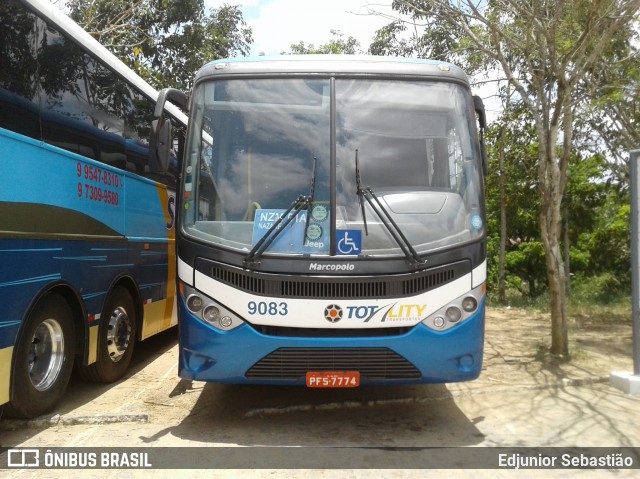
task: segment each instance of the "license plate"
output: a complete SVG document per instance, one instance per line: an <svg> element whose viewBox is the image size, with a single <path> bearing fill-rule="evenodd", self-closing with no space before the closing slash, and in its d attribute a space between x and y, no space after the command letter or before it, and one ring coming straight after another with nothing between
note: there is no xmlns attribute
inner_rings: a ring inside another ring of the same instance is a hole
<svg viewBox="0 0 640 479"><path fill-rule="evenodd" d="M344 372L306 372L306 385L310 388L345 388L358 387L360 383L360 373L357 371L348 371Z"/></svg>

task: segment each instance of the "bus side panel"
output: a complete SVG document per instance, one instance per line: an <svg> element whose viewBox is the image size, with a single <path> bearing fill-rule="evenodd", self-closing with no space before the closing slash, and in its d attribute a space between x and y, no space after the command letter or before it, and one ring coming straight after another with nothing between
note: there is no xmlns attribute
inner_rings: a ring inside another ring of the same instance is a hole
<svg viewBox="0 0 640 479"><path fill-rule="evenodd" d="M175 197L165 186L158 183L154 184L142 179L128 177L125 190L126 199L125 232L130 242L137 242L142 249L138 258L133 259L132 263L138 265L136 276L144 307L143 323L141 334L142 340L177 323L174 304L175 300L175 241L173 220Z"/></svg>
<svg viewBox="0 0 640 479"><path fill-rule="evenodd" d="M13 346L0 349L0 405L7 403L10 399L9 393L10 391L10 381L11 377L10 375L12 355L13 353Z"/></svg>
<svg viewBox="0 0 640 479"><path fill-rule="evenodd" d="M119 277L128 276L134 279L149 310L147 317L158 323L148 335L161 330L172 321L166 318L166 311L173 311L173 305L167 302L167 283L171 273L169 251L173 251L172 224L167 229L169 194L159 195L157 184L128 174L74 154L0 129L0 142L5 160L0 162L0 177L5 180L0 192L0 303L3 307L0 319L0 350L2 367L0 385L0 404L9 399L10 370L11 356L20 326L35 298L55 284L67 284L83 300L85 336L94 338L84 356L90 362L95 361L97 343L96 334L103 305L110 288ZM171 278L170 291L175 291L175 279Z"/></svg>
<svg viewBox="0 0 640 479"><path fill-rule="evenodd" d="M87 316L83 318L85 334L91 329L97 328L103 303L113 279L114 273L112 266L121 264L126 261L129 255L127 242L102 241L89 238L85 241L75 240L0 238L0 262L3 266L0 270L0 303L3 307L0 319L0 348L11 348L16 343L21 325L34 302L41 294L55 286L70 287L81 299L81 305ZM0 385L0 397L8 398L9 370L6 375L2 374L2 385ZM2 356L9 355L6 362L2 361L3 367L9 369L11 364L10 352L5 351ZM95 362L95 340L93 350L84 352ZM15 214L20 214L21 204L14 204Z"/></svg>
<svg viewBox="0 0 640 479"><path fill-rule="evenodd" d="M0 194L0 201L54 206L79 213L79 217L64 218L70 223L63 223L56 217L37 218L41 223L35 222L36 218L2 218L2 224L9 220L23 221L17 225L30 228L21 230L28 233L87 234L123 238L124 226L124 191L125 175L122 171L110 168L96 162L34 140L16 135L6 130L1 130L3 153L7 160L0 162L0 176L6 179ZM88 216L92 221L88 224L82 224L80 216Z"/></svg>

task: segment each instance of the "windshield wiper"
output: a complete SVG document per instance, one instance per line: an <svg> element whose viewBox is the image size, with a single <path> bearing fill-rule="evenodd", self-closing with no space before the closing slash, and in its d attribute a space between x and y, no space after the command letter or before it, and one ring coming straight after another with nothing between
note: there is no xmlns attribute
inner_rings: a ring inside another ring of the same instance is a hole
<svg viewBox="0 0 640 479"><path fill-rule="evenodd" d="M355 150L356 172L356 179L357 193L362 213L365 233L368 237L368 231L365 211L364 200L368 203L396 242L411 265L416 268L425 266L427 261L420 258L420 257L395 221L381 202L370 186L362 187L359 168L358 149Z"/></svg>
<svg viewBox="0 0 640 479"><path fill-rule="evenodd" d="M313 170L311 183L310 192L308 196L309 200L307 207L307 214L304 232L305 236L307 232L312 209L312 204L314 200L316 179L316 171L317 159L314 155L313 160ZM304 237L303 240L304 242Z"/></svg>
<svg viewBox="0 0 640 479"><path fill-rule="evenodd" d="M356 179L357 193L361 210L365 232L368 237L368 230L365 210L364 199L365 196L364 191L361 185L361 180L359 166L359 162L358 149L355 149L355 167Z"/></svg>
<svg viewBox="0 0 640 479"><path fill-rule="evenodd" d="M284 230L297 216L305 208L307 212L305 227L303 231L303 244L306 236L313 201L315 192L317 158L314 156L313 170L309 195L299 195L291 204L283 214L266 232L251 250L242 262L246 266L253 266L259 263L259 259L262 255Z"/></svg>
<svg viewBox="0 0 640 479"><path fill-rule="evenodd" d="M292 221L296 219L297 214L306 208L308 209L311 202L311 196L301 195L295 199L284 213L274 223L266 232L247 255L243 261L244 266L250 266L259 264L259 258L264 252L277 238Z"/></svg>

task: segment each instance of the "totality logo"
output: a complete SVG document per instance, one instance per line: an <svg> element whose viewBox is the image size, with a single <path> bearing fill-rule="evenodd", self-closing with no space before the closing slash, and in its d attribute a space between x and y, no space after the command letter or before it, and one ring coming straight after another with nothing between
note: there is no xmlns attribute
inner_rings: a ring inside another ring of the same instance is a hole
<svg viewBox="0 0 640 479"><path fill-rule="evenodd" d="M341 307L335 304L330 304L332 305L327 306L324 310L325 319L330 322L333 323L337 322L341 320L343 316L343 311Z"/></svg>

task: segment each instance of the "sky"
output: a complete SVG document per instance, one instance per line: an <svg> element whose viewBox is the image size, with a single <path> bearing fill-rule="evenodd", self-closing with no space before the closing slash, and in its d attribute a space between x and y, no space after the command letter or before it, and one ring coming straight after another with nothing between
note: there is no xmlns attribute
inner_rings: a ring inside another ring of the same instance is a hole
<svg viewBox="0 0 640 479"><path fill-rule="evenodd" d="M361 50L366 53L376 31L398 17L398 13L393 11L390 6L392 0L204 0L207 8L218 8L224 4L239 5L245 21L253 30L253 41L250 54L255 56L261 54L271 55L290 51L290 46L303 41L305 45L312 44L317 47L330 41L332 37L331 30L339 30L347 39L350 35L359 41ZM474 91L484 98L488 118L491 122L501 108L495 95L496 83L488 83L483 86L475 86ZM369 12L379 12L378 16ZM497 72L491 78L499 76Z"/></svg>
<svg viewBox="0 0 640 479"><path fill-rule="evenodd" d="M204 0L205 8L218 8L225 4L238 5L242 11L244 20L252 29L253 42L250 54L256 56L261 54L272 55L290 51L290 46L301 41L307 46L311 44L317 47L332 40L331 30L339 30L347 38L351 36L357 39L363 52L367 51L376 31L389 23L399 15L390 8L391 0ZM491 120L500 107L495 102L495 84L489 83L477 91L485 100L488 115Z"/></svg>
<svg viewBox="0 0 640 479"><path fill-rule="evenodd" d="M331 30L339 30L347 39L350 35L360 41L360 48L366 52L377 29L389 23L389 19L382 16L368 13L373 10L389 15L394 13L390 7L391 0L234 0L205 0L206 7L218 8L225 3L239 5L244 19L253 31L252 55L267 54L278 54L284 51L289 51L291 45L302 41L307 45L312 44L318 47L332 39Z"/></svg>

